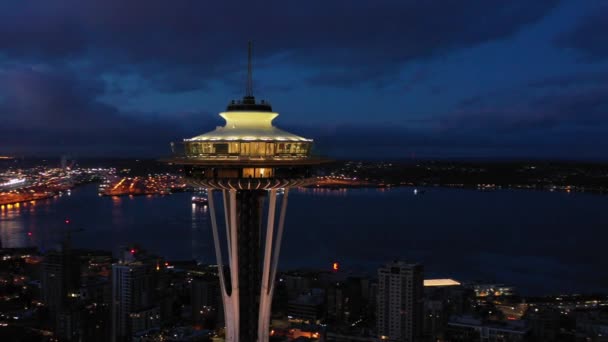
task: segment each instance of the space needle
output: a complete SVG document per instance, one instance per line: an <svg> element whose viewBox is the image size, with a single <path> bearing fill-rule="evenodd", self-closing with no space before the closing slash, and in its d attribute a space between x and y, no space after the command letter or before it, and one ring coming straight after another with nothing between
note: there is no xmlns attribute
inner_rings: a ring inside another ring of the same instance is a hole
<svg viewBox="0 0 608 342"><path fill-rule="evenodd" d="M193 186L207 189L212 229L226 323L226 340L230 342L267 342L269 337L270 312L273 295L290 188L310 184L313 167L325 161L311 155L313 140L284 131L273 125L273 121L279 114L273 111L270 103L263 100L257 102L253 94L252 67L252 43L248 45L248 67L246 93L242 100L234 100L229 103L225 112L219 114L226 122L224 126L181 142L183 152L175 153L176 144L172 144L175 155L170 162L183 166L187 181ZM218 212L218 206L214 195L217 191L221 193L223 213ZM225 234L221 234L217 216L223 214ZM278 189L284 189L283 195L277 198Z"/></svg>

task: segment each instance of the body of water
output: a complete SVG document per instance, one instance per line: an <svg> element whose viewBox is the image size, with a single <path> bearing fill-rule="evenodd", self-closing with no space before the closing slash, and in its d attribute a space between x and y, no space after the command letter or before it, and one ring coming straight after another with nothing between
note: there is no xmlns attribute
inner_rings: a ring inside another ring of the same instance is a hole
<svg viewBox="0 0 608 342"><path fill-rule="evenodd" d="M449 277L464 281L476 280L505 283L517 286L522 293L529 294L608 292L608 196L578 193L574 194L515 190L483 191L460 189L429 188L415 196L411 187L387 190L367 189L332 190L293 190L290 195L286 227L281 254L281 267L329 268L334 261L340 262L345 270L373 272L381 264L396 259L416 261L424 264L427 277ZM184 193L167 196L131 197L98 197L95 184L72 190L72 195L0 209L0 239L3 247L37 246L44 250L55 247L65 235L66 219L70 220L70 229L84 229L72 234L72 246L116 251L121 246L136 243L145 249L170 259L195 259L205 263L215 263L212 239L207 209L190 204L191 194Z"/></svg>

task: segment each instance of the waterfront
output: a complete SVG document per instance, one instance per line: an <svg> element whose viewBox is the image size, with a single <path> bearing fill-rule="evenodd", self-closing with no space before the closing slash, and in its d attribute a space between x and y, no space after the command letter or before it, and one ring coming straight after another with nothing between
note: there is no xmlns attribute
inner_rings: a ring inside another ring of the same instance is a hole
<svg viewBox="0 0 608 342"><path fill-rule="evenodd" d="M517 286L525 293L546 293L608 291L608 262L604 252L608 229L607 196L514 190L484 191L460 189L429 188L422 194L414 195L412 187L394 189L296 190L291 193L281 258L282 267L328 267L332 261L340 261L344 269L372 270L389 260L399 258L423 262L429 277L451 277L459 279L504 282ZM37 246L44 250L54 247L64 236L66 218L70 218L72 227L85 229L72 235L73 246L77 247L116 250L119 246L134 242L146 249L172 259L196 259L205 263L214 263L213 246L205 209L191 205L191 194L181 193L165 196L115 197L98 197L96 184L73 189L72 194L0 211L0 237L3 247Z"/></svg>

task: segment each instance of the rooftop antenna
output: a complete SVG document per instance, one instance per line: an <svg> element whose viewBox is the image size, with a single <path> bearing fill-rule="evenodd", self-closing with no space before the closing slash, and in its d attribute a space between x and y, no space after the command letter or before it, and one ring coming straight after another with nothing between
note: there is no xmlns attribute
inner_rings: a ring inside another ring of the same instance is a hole
<svg viewBox="0 0 608 342"><path fill-rule="evenodd" d="M248 43L248 69L247 80L246 97L253 97L253 90L252 69L252 54L253 44L250 40Z"/></svg>

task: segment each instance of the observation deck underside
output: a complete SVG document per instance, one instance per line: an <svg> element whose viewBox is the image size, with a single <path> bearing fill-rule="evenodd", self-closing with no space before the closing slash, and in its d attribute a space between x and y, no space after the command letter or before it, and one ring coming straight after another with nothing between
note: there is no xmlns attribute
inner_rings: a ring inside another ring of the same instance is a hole
<svg viewBox="0 0 608 342"><path fill-rule="evenodd" d="M305 186L312 184L316 180L313 178L291 179L270 179L266 178L252 179L206 179L186 178L187 182L191 185L196 187L205 188L227 190L266 190L283 188Z"/></svg>

